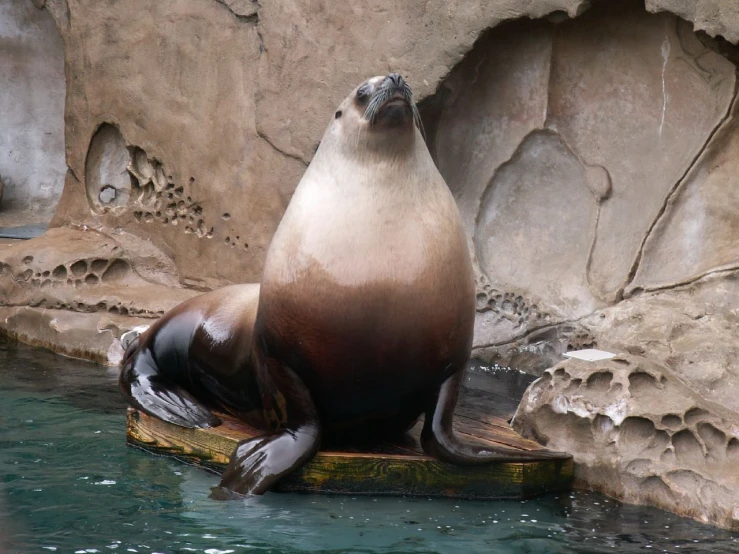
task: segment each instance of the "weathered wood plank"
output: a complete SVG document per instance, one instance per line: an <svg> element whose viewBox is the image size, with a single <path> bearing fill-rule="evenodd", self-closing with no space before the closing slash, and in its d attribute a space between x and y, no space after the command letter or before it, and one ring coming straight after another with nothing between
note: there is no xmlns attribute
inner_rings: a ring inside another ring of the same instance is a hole
<svg viewBox="0 0 739 554"><path fill-rule="evenodd" d="M504 427L492 423L488 423L477 419L472 419L462 414L455 414L454 429L473 437L498 443L528 451L547 451L546 448L533 441L524 438L516 432L506 423Z"/></svg>
<svg viewBox="0 0 739 554"><path fill-rule="evenodd" d="M572 478L572 461L569 457L522 463L500 463L469 467L461 467L441 462L423 454L417 440L422 423L418 423L403 444L380 444L367 451L321 451L308 464L282 480L275 490L350 494L401 495L482 499L527 498L550 491L562 490L570 485ZM129 408L127 427L128 443L155 453L171 456L216 472L223 470L239 440L256 435L258 431L229 416L220 414L224 424L214 429L183 429ZM504 434L506 423L501 420L488 427L473 419L473 424L462 423L456 427L471 441L477 440L486 444L504 444L524 450L540 450L540 446L517 435L509 427Z"/></svg>

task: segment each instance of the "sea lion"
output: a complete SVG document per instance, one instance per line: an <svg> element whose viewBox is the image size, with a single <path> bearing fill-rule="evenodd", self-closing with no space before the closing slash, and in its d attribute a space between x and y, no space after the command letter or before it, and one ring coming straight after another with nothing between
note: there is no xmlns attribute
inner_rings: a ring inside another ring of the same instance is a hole
<svg viewBox="0 0 739 554"><path fill-rule="evenodd" d="M120 338L128 344L122 361L119 385L124 397L133 407L172 423L189 428L218 426L220 421L207 406L223 409L252 422L259 423L258 393L251 362L251 345L259 292L259 284L231 285L191 298L170 310L138 336L132 338L130 333Z"/></svg>
<svg viewBox="0 0 739 554"><path fill-rule="evenodd" d="M411 90L398 73L371 78L356 88L337 108L310 165L300 182L268 249L260 290L254 285L238 285L199 296L172 310L128 347L120 382L124 395L134 406L176 424L194 427L219 424L206 405L222 407L264 430L264 435L239 443L222 478L221 486L241 494L260 494L315 455L322 441L367 441L405 432L425 413L421 444L427 453L452 463L465 464L540 459L543 454L461 443L452 431L453 414L471 347L475 309L475 286L466 237L456 203L426 148Z"/></svg>

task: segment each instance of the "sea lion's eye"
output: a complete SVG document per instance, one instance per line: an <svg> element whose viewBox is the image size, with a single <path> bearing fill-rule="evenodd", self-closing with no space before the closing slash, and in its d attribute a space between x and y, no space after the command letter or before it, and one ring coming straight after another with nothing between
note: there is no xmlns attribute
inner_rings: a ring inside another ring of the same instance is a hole
<svg viewBox="0 0 739 554"><path fill-rule="evenodd" d="M342 115L342 111L340 110L335 113L335 119L337 119L341 117Z"/></svg>
<svg viewBox="0 0 739 554"><path fill-rule="evenodd" d="M365 103L368 99L370 95L369 85L365 84L357 90L356 96L358 101L361 103Z"/></svg>

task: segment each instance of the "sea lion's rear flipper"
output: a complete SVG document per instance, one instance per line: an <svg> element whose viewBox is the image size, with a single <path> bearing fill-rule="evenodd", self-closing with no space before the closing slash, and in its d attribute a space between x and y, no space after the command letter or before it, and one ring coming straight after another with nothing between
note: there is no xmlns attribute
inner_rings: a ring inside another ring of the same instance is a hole
<svg viewBox="0 0 739 554"><path fill-rule="evenodd" d="M131 349L137 346L132 344L126 354L119 379L119 385L123 395L130 405L148 414L182 427L191 428L205 428L218 426L221 422L211 411L183 388L160 374L149 350L145 348L132 354Z"/></svg>
<svg viewBox="0 0 739 554"><path fill-rule="evenodd" d="M427 454L451 463L461 465L474 465L495 462L514 462L537 461L545 459L566 459L571 457L565 453L546 451L526 451L502 445L494 447L480 444L471 444L460 441L454 433L452 423L458 395L462 380L464 376L463 370L459 370L442 384L435 402L427 411L421 437L422 447Z"/></svg>
<svg viewBox="0 0 739 554"><path fill-rule="evenodd" d="M320 443L320 432L317 425L308 425L293 429L286 429L242 441L238 445L222 477L219 487L214 487L211 498L224 499L231 496L233 492L243 495L264 493L284 475L303 465L315 454Z"/></svg>

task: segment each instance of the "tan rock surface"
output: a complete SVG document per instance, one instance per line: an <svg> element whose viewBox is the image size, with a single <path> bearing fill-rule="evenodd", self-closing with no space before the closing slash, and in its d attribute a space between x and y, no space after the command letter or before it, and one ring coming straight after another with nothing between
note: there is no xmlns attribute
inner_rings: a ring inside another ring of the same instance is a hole
<svg viewBox="0 0 739 554"><path fill-rule="evenodd" d="M419 99L429 95L447 74L466 54L483 31L507 20L541 17L555 11L561 11L573 17L588 7L589 2L581 0L542 0L535 2L508 0L493 2L463 0L397 3L390 5L383 0L351 0L339 3L323 0L308 3L295 0L265 3L259 10L259 26L264 46L264 62L259 65L259 94L257 100L258 130L283 152L309 160L327 124L326 117L354 86L368 76L390 71L400 72L413 87ZM298 115L293 111L296 103L312 106ZM311 59L321 60L310 64Z"/></svg>
<svg viewBox="0 0 739 554"><path fill-rule="evenodd" d="M739 104L735 100L731 116L728 121L721 126L691 170L679 184L670 198L664 215L659 219L644 245L642 258L627 294L640 290L654 290L692 281L717 270L725 270L739 267L739 220L736 215L739 210L739 188L735 186L739 156Z"/></svg>
<svg viewBox="0 0 739 554"><path fill-rule="evenodd" d="M430 146L461 207L479 263L480 312L475 345L483 350L555 322L571 320L615 302L648 257L641 245L660 240L653 232L679 182L727 114L735 90L734 65L702 43L686 24L670 13L648 14L640 0L595 4L572 0L432 3L394 7L391 19L383 2L259 4L233 0L157 3L138 8L127 2L103 3L87 0L53 0L45 4L61 30L69 76L66 109L68 175L53 225L85 225L98 229L120 229L153 245L172 259L179 283L201 289L258 280L268 242L338 99L365 76L390 69L402 71L422 99ZM712 2L705 0L693 12L681 15L705 19ZM734 21L732 14L721 12L726 30ZM711 271L717 260L703 259L703 271ZM547 20L508 20L549 16Z"/></svg>
<svg viewBox="0 0 739 554"><path fill-rule="evenodd" d="M739 342L736 337L739 326L739 273L734 271L713 275L682 287L638 295L584 319L580 323L594 338L599 348L611 351L626 352L648 358L666 367L708 401L739 412Z"/></svg>
<svg viewBox="0 0 739 554"><path fill-rule="evenodd" d="M44 348L71 357L89 360L110 366L120 365L124 351L120 343L120 336L133 327L150 324L151 320L111 314L105 312L91 313L81 313L64 310L26 307L0 307L0 329L8 336L25 343Z"/></svg>
<svg viewBox="0 0 739 554"><path fill-rule="evenodd" d="M172 283L161 283L161 274L172 275L174 269L169 259L160 252L148 251L135 242L136 251L130 252L111 235L89 229L56 228L31 241L18 242L0 250L0 304L7 306L45 307L89 312L98 311L155 317L198 292L171 286ZM151 274L156 278L146 280ZM33 254L28 254L31 245Z"/></svg>
<svg viewBox="0 0 739 554"><path fill-rule="evenodd" d="M455 194L470 231L481 275L479 313L475 345L480 349L498 345L554 322L576 319L617 301L637 270L649 260L642 245L661 236L655 224L668 210L676 187L704 154L707 143L725 162L725 173L737 162L725 140L735 115L728 113L736 95L735 65L700 41L686 23L669 14L649 15L638 2L601 3L574 20L559 22L517 22L489 31L441 85L440 99L426 109L432 153ZM705 234L699 250L727 248L731 229L716 237ZM514 319L499 306L500 295L520 298ZM664 273L673 273L680 260L673 258L669 264L654 260ZM713 257L704 261L705 272L715 267ZM714 176L715 188L726 179ZM719 137L720 127L728 129Z"/></svg>
<svg viewBox="0 0 739 554"><path fill-rule="evenodd" d="M549 123L586 164L602 166L608 171L613 193L603 200L594 237L592 260L586 272L594 294L608 302L615 300L630 277L630 272L643 240L663 206L669 193L701 152L712 133L726 117L735 94L735 66L703 45L685 24L672 15L646 16L638 9L626 9L624 3L611 3L600 14L593 10L579 19L563 24L555 47L557 55L553 64Z"/></svg>
<svg viewBox="0 0 739 554"><path fill-rule="evenodd" d="M550 369L528 389L513 420L513 426L525 436L536 439L554 449L572 453L575 461L575 478L583 485L631 503L654 505L705 522L732 528L739 527L736 511L739 492L739 471L735 458L739 453L739 414L708 401L665 368L636 356L623 355L600 363L569 359Z"/></svg>
<svg viewBox="0 0 739 554"><path fill-rule="evenodd" d="M148 243L144 244L122 232L106 233L89 229L56 228L31 241L15 241L0 248L0 330L17 339L75 357L90 359L109 365L116 365L121 359L120 334L137 325L148 324L168 310L199 292L174 286L162 276L175 277L176 272L170 259Z"/></svg>
<svg viewBox="0 0 739 554"><path fill-rule="evenodd" d="M669 11L685 19L693 22L695 30L703 30L712 36L720 35L729 41L736 44L739 40L739 6L732 1L720 0L645 0L645 6L650 12Z"/></svg>
<svg viewBox="0 0 739 554"><path fill-rule="evenodd" d="M181 280L190 279L207 288L258 280L267 244L337 102L360 80L391 67L406 72L421 97L431 92L453 64L460 60L483 29L508 19L563 10L573 17L588 4L581 0L549 0L528 5L517 2L409 5L388 20L386 5L354 2L327 5L292 2L260 5L252 2L224 1L151 3L142 8L126 2L104 3L88 0L53 0L47 3L62 32L69 75L66 112L68 176L53 225L86 224L96 227L118 227L150 240L173 255ZM117 163L116 176L101 180L99 159L104 151ZM349 34L347 28L363 29Z"/></svg>
<svg viewBox="0 0 739 554"><path fill-rule="evenodd" d="M500 167L481 201L475 236L477 259L487 275L495 275L496 281L513 284L540 299L543 304L560 310L570 317L592 313L599 303L592 297L585 275L594 223L597 219L598 201L590 192L585 168L559 135L548 130L529 134L509 162ZM547 268L545 279L535 268ZM580 267L584 271L572 271Z"/></svg>
<svg viewBox="0 0 739 554"><path fill-rule="evenodd" d="M151 2L142 7L126 2L69 1L70 22L60 22L65 36L68 72L78 77L68 81L67 110L67 160L70 170L53 225L86 224L94 227L121 228L150 241L173 257L181 282L190 279L207 287L218 287L228 282L258 281L266 247L305 165L281 155L256 135L254 101L259 45L255 24L231 11L228 4L239 13L238 2ZM87 182L101 167L87 155L91 143L94 151L109 152L110 160L117 160L117 183ZM114 208L91 203L106 185L120 188L128 178L131 188L121 191Z"/></svg>

